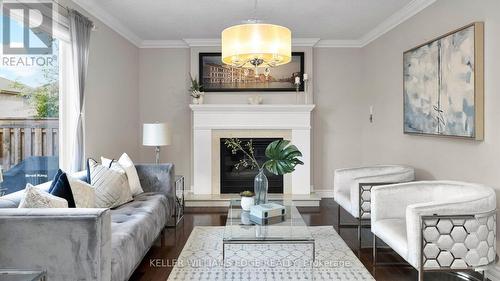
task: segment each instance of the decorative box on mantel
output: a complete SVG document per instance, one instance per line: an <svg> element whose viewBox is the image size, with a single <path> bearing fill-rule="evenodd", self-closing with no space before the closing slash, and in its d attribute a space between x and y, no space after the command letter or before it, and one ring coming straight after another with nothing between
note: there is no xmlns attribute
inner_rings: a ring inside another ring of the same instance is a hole
<svg viewBox="0 0 500 281"><path fill-rule="evenodd" d="M222 104L206 104L202 105L189 105L193 112L192 126L193 130L193 182L192 193L197 194L210 194L215 195L220 194L220 139L232 137L245 138L281 138L289 140L302 152L304 165L299 165L293 173L284 176L284 193L295 195L309 195L311 191L311 113L316 105L290 105L280 104L270 105Z"/></svg>

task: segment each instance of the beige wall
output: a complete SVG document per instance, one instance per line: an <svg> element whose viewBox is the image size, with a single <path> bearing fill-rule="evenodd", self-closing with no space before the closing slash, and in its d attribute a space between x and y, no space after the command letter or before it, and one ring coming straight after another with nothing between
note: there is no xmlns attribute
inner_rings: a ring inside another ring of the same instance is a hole
<svg viewBox="0 0 500 281"><path fill-rule="evenodd" d="M190 99L188 88L189 80L189 49L141 49L139 64L139 96L140 124L151 122L170 122L173 133L173 145L162 148L161 157L162 162L173 162L176 167L176 174L185 175L185 185L188 190L190 185L191 165L191 112L188 106ZM154 162L154 148L140 146L140 162ZM141 128L138 134L143 134Z"/></svg>
<svg viewBox="0 0 500 281"><path fill-rule="evenodd" d="M333 170L339 168L357 166L361 165L361 131L363 122L368 122L368 110L362 110L363 97L361 90L361 68L362 62L360 49L328 48L314 48L315 96L316 109L313 114L313 159L314 163L312 173L315 190L332 190L333 184Z"/></svg>
<svg viewBox="0 0 500 281"><path fill-rule="evenodd" d="M364 108L373 103L375 110L375 120L373 124L365 123L363 130L363 160L366 164L394 162L412 165L418 169L417 178L422 179L451 179L471 181L500 187L500 162L497 157L500 153L500 130L497 129L500 118L500 97L497 93L500 85L497 77L500 72L499 60L500 36L500 1L494 0L476 1L460 0L440 0L420 13L377 40L362 50L364 65L363 79L365 102ZM486 60L485 69L485 140L481 142L450 138L403 135L402 53L406 50L474 21L485 21L485 56Z"/></svg>

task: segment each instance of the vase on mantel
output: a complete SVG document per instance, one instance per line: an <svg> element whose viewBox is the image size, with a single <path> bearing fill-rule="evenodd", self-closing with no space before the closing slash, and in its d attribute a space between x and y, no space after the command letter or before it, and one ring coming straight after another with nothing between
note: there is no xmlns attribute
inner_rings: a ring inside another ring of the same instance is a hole
<svg viewBox="0 0 500 281"><path fill-rule="evenodd" d="M261 168L256 176L255 175L254 182L255 202L256 205L263 204L267 203L268 184L268 180L264 172L264 168Z"/></svg>

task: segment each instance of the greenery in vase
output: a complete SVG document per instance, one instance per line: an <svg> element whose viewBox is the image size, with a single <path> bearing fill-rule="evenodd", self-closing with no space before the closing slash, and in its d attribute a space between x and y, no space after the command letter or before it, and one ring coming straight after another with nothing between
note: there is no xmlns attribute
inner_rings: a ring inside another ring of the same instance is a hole
<svg viewBox="0 0 500 281"><path fill-rule="evenodd" d="M190 90L190 95L194 98L200 98L203 94L202 90L203 86L199 83L197 79L192 77L191 73L190 75L190 79L191 83Z"/></svg>
<svg viewBox="0 0 500 281"><path fill-rule="evenodd" d="M254 169L256 166L259 170L265 168L271 173L278 175L282 175L293 172L295 169L296 165L301 165L305 164L297 157L302 157L302 153L293 145L287 140L278 140L274 141L268 145L265 151L265 156L269 159L260 165L254 156L254 152L252 140L244 142L237 138L229 138L225 140L225 144L231 151L233 155L239 151L243 152L244 157L235 164L235 167L238 171L241 167Z"/></svg>
<svg viewBox="0 0 500 281"><path fill-rule="evenodd" d="M243 197L253 197L255 195L254 192L250 191L244 191L240 193L240 196Z"/></svg>

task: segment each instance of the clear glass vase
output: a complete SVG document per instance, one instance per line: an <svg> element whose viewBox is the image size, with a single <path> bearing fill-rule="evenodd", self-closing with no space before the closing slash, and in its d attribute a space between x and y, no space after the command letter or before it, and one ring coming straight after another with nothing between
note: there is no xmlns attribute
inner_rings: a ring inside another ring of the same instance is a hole
<svg viewBox="0 0 500 281"><path fill-rule="evenodd" d="M256 205L263 204L267 203L268 184L268 180L264 172L264 168L260 168L259 173L255 176L254 183L254 190L256 198L255 199L255 203Z"/></svg>

